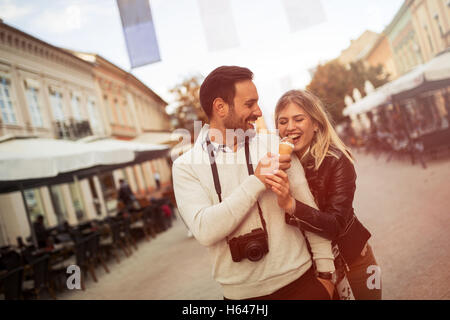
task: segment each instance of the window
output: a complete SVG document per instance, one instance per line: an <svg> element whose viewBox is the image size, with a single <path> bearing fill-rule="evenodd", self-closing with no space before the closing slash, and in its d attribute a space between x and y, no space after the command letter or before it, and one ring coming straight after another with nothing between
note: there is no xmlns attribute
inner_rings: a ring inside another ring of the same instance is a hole
<svg viewBox="0 0 450 320"><path fill-rule="evenodd" d="M407 129L413 137L417 137L418 132L417 131L419 127L420 123L420 117L415 107L416 103L414 100L407 100L401 107L406 118Z"/></svg>
<svg viewBox="0 0 450 320"><path fill-rule="evenodd" d="M128 107L126 103L124 103L123 106L123 111L124 121L125 125L130 126L131 126L130 116Z"/></svg>
<svg viewBox="0 0 450 320"><path fill-rule="evenodd" d="M66 218L68 217L67 212L67 205L65 204L63 195L61 185L53 185L49 187L50 191L51 200L52 202L54 211L58 221L58 224L61 224L69 220Z"/></svg>
<svg viewBox="0 0 450 320"><path fill-rule="evenodd" d="M37 88L33 87L28 87L26 93L27 100L31 118L31 123L32 121L33 126L39 127L43 127L43 122L39 100L39 91Z"/></svg>
<svg viewBox="0 0 450 320"><path fill-rule="evenodd" d="M107 96L105 94L104 99L104 105L107 111L107 113L109 120L110 123L114 123L114 118L113 116L111 107Z"/></svg>
<svg viewBox="0 0 450 320"><path fill-rule="evenodd" d="M24 190L24 193L27 207L28 207L29 212L31 221L34 222L36 221L38 216L41 215L44 217L44 225L48 227L48 221L47 221L42 200L39 189L26 189L28 190Z"/></svg>
<svg viewBox="0 0 450 320"><path fill-rule="evenodd" d="M424 27L424 28L426 32L430 47L432 53L433 51L434 53L434 47L432 41L431 36L428 30L428 28L425 24Z"/></svg>
<svg viewBox="0 0 450 320"><path fill-rule="evenodd" d="M50 102L53 112L54 117L56 121L63 121L64 119L64 114L62 100L62 95L60 92L50 89L49 88L50 96Z"/></svg>
<svg viewBox="0 0 450 320"><path fill-rule="evenodd" d="M99 133L100 127L100 123L97 110L95 106L95 103L93 99L91 98L88 99L87 108L90 122L94 133Z"/></svg>
<svg viewBox="0 0 450 320"><path fill-rule="evenodd" d="M72 111L74 119L78 120L82 120L80 108L80 99L78 95L72 94L71 104L72 108Z"/></svg>
<svg viewBox="0 0 450 320"><path fill-rule="evenodd" d="M2 121L7 124L17 124L17 119L15 114L10 92L11 92L11 85L9 79L3 78L5 77L0 77L0 108Z"/></svg>
<svg viewBox="0 0 450 320"><path fill-rule="evenodd" d="M69 185L70 193L75 211L76 216L78 220L78 221L82 221L84 218L84 210L82 198L81 198L79 190L76 184L74 183L70 183Z"/></svg>
<svg viewBox="0 0 450 320"><path fill-rule="evenodd" d="M96 187L95 186L94 178L93 177L89 177L91 178L88 178L91 194L92 194L95 211L98 216L101 216L102 212L101 211L101 206L99 198Z"/></svg>
<svg viewBox="0 0 450 320"><path fill-rule="evenodd" d="M441 37L444 37L444 34L442 26L439 19L439 15L437 13L434 15L434 19L435 19L438 26L438 27L440 34Z"/></svg>
<svg viewBox="0 0 450 320"><path fill-rule="evenodd" d="M4 229L4 224L0 219L0 246L5 246L9 244L9 240L6 231Z"/></svg>
<svg viewBox="0 0 450 320"><path fill-rule="evenodd" d="M117 120L116 118L116 123L123 125L124 123L123 124L123 119L121 114L121 110L117 99L114 100L114 104Z"/></svg>
<svg viewBox="0 0 450 320"><path fill-rule="evenodd" d="M101 186L102 189L106 207L108 212L114 212L117 208L117 192L112 172L106 172L108 173L103 173L98 176Z"/></svg>

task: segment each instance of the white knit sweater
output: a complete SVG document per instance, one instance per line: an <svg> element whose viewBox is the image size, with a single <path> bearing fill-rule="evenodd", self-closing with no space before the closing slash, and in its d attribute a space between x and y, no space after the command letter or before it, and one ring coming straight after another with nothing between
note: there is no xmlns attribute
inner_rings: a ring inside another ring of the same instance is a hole
<svg viewBox="0 0 450 320"><path fill-rule="evenodd" d="M202 130L193 148L175 161L173 167L174 190L179 211L183 219L198 241L208 247L212 265L213 278L222 285L224 297L231 299L243 299L270 294L300 277L313 265L302 233L296 228L285 223L284 211L278 207L276 195L270 191L266 190L264 185L257 177L248 175L243 146L233 153L218 152L216 160L222 192L222 200L220 204L215 189L208 155L202 146L208 127ZM247 259L233 263L226 237L232 238L262 227L255 200L259 201L267 227L269 238L269 251L259 262L252 262ZM331 248L331 242L316 235L307 233L318 270L322 272L334 271L333 256ZM278 136L259 135L250 140L250 154L255 169L259 160L268 152L277 153L278 147ZM302 172L296 170L296 176ZM304 188L304 184L297 188Z"/></svg>

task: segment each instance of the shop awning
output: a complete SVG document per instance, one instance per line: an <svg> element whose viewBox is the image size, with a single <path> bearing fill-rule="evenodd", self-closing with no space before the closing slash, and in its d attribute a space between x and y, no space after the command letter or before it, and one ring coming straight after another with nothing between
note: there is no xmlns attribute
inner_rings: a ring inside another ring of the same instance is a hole
<svg viewBox="0 0 450 320"><path fill-rule="evenodd" d="M106 148L102 146L96 146L88 144L82 144L65 140L38 138L20 138L9 136L4 138L0 142L0 181L9 181L40 178L54 177L60 174L100 165L107 165L131 162L135 157L134 151L121 145L114 148Z"/></svg>
<svg viewBox="0 0 450 320"><path fill-rule="evenodd" d="M447 49L425 64L417 66L416 68L395 80L384 85L378 88L371 94L364 97L363 99L344 109L343 114L346 115L363 113L383 104L390 100L400 100L406 98L415 96L422 92L441 88L450 85L450 49Z"/></svg>
<svg viewBox="0 0 450 320"><path fill-rule="evenodd" d="M126 141L108 138L106 137L94 137L87 140L79 141L80 144L84 144L99 150L108 150L125 149L129 151L134 153L134 162L138 163L151 160L157 158L167 156L169 151L169 147L165 145L161 145L146 143L141 143L133 141Z"/></svg>
<svg viewBox="0 0 450 320"><path fill-rule="evenodd" d="M391 91L394 100L400 100L414 97L421 93L438 89L450 86L450 49L447 50L438 55L427 63L419 67L402 77L392 82Z"/></svg>
<svg viewBox="0 0 450 320"><path fill-rule="evenodd" d="M136 138L131 141L141 143L159 144L163 144L172 146L178 143L182 135L180 134L168 132L147 132L140 135Z"/></svg>
<svg viewBox="0 0 450 320"><path fill-rule="evenodd" d="M75 175L79 178L85 178L101 172L113 170L156 158L167 156L169 150L168 146L149 145L111 139L99 139L88 142L75 142L63 140L36 138L29 138L5 137L0 140L0 193L14 192L22 189L69 182L73 181Z"/></svg>
<svg viewBox="0 0 450 320"><path fill-rule="evenodd" d="M375 107L382 105L386 103L390 100L390 95L386 91L379 88L380 89L364 97L360 100L353 104L343 110L343 114L346 116L353 114L357 114L365 112Z"/></svg>

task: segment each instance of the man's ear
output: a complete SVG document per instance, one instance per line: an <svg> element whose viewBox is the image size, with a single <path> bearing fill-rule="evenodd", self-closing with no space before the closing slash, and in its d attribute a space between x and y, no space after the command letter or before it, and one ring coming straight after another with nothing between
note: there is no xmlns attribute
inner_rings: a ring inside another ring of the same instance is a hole
<svg viewBox="0 0 450 320"><path fill-rule="evenodd" d="M227 103L221 98L216 98L213 102L212 106L213 110L213 113L217 115L219 118L223 118L227 116L228 114L229 107Z"/></svg>

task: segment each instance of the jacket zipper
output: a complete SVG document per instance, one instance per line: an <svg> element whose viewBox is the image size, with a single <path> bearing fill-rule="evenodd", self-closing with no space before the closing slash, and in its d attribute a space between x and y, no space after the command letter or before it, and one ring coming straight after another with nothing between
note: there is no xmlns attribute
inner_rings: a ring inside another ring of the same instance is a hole
<svg viewBox="0 0 450 320"><path fill-rule="evenodd" d="M307 222L296 217L293 218L296 220L297 224L302 223L303 223L314 229L318 231L321 231L322 233L323 229L318 228L312 225ZM300 227L302 226L297 226Z"/></svg>

